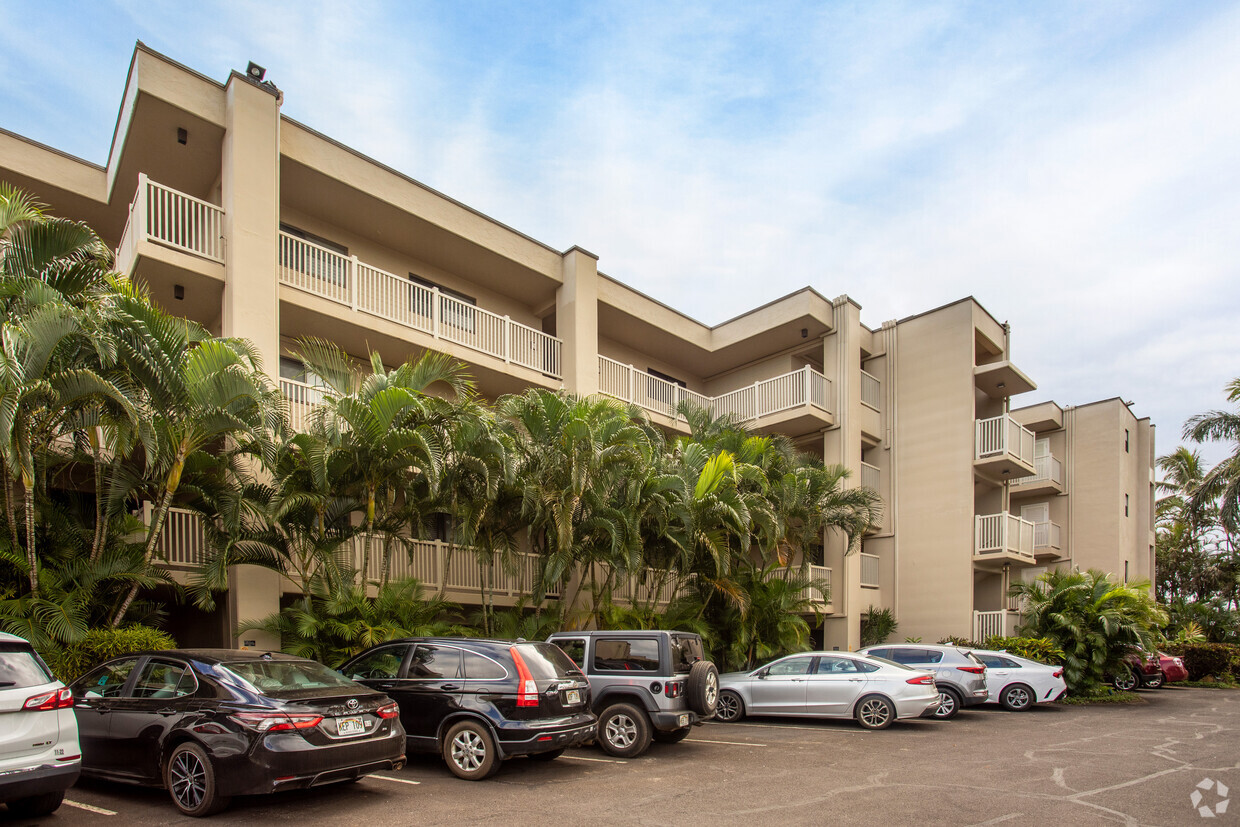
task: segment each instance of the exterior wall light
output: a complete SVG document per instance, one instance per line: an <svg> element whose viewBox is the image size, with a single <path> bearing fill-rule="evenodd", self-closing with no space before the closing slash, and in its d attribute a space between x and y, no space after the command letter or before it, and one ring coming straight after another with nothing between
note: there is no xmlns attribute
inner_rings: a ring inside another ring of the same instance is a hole
<svg viewBox="0 0 1240 827"><path fill-rule="evenodd" d="M266 69L251 61L247 65L246 73L249 78L257 82L262 82L265 77Z"/></svg>

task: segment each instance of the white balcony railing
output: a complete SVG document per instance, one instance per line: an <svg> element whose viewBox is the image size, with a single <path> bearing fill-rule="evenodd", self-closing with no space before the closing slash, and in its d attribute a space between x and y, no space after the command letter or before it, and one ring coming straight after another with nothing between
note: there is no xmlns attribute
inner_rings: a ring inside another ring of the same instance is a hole
<svg viewBox="0 0 1240 827"><path fill-rule="evenodd" d="M828 403L831 382L824 375L807 366L799 370L759 382L713 398L690 390L615 360L599 355L600 392L671 417L676 417L679 403L685 400L708 410L714 415L733 414L741 421L748 421L790 409L807 405L829 412Z"/></svg>
<svg viewBox="0 0 1240 827"><path fill-rule="evenodd" d="M862 370L860 387L861 393L861 402L875 410L880 410L881 392L881 383L878 378Z"/></svg>
<svg viewBox="0 0 1240 827"><path fill-rule="evenodd" d="M207 545L202 518L199 514L185 509L170 507L165 517L164 524L156 545L156 558L173 567L187 567L201 565L206 558ZM144 500L141 517L144 525L149 527L153 518L155 504Z"/></svg>
<svg viewBox="0 0 1240 827"><path fill-rule="evenodd" d="M621 576L612 593L613 600L622 600L626 602L635 600L643 604L648 602L654 594L655 588L660 588L655 605L664 605L671 601L676 584L676 576L651 568L647 568L637 573ZM660 587L661 577L663 582Z"/></svg>
<svg viewBox="0 0 1240 827"><path fill-rule="evenodd" d="M281 283L349 307L354 310L384 319L539 372L554 378L562 377L562 342L557 338L510 319L370 265L287 233L281 232L278 272Z"/></svg>
<svg viewBox="0 0 1240 827"><path fill-rule="evenodd" d="M1035 475L1011 480L1011 485L1016 486L1047 482L1062 484L1062 465L1059 459L1052 456L1041 456L1034 459Z"/></svg>
<svg viewBox="0 0 1240 827"><path fill-rule="evenodd" d="M825 594L818 588L810 586L801 591L801 598L820 605L831 605L832 568L826 566L810 564L805 566L778 567L772 570L768 576L768 580L782 579L788 576L804 576L810 579L821 581L826 590Z"/></svg>
<svg viewBox="0 0 1240 827"><path fill-rule="evenodd" d="M440 541L415 540L407 551L405 544L393 543L389 565L389 580L416 577L429 591L441 589L446 578L446 589L474 593L481 591L488 576L487 569L479 566L474 549ZM537 578L539 560L537 555L519 552L516 557L516 572L510 572L498 561L489 575L494 594L516 597L531 593ZM374 535L371 541L371 553L366 579L370 581L380 581L383 571L383 538ZM365 535L357 535L350 540L352 565L360 570L364 556ZM547 597L559 597L559 587L547 589Z"/></svg>
<svg viewBox="0 0 1240 827"><path fill-rule="evenodd" d="M287 402L290 426L296 431L303 432L307 429L310 413L315 406L323 401L323 389L300 381L284 378L280 378L279 383L282 394Z"/></svg>
<svg viewBox="0 0 1240 827"><path fill-rule="evenodd" d="M862 462L860 472L860 482L862 487L871 489L875 491L880 491L881 479L881 472L879 468L868 463Z"/></svg>
<svg viewBox="0 0 1240 827"><path fill-rule="evenodd" d="M974 611L974 620L973 641L982 642L993 636L1005 636L1007 630L1008 612L1003 610L995 611Z"/></svg>
<svg viewBox="0 0 1240 827"><path fill-rule="evenodd" d="M1034 549L1050 549L1057 550L1061 549L1061 525L1050 521L1034 523L1033 542Z"/></svg>
<svg viewBox="0 0 1240 827"><path fill-rule="evenodd" d="M862 553L860 555L860 586L867 588L880 588L880 559L877 555Z"/></svg>
<svg viewBox="0 0 1240 827"><path fill-rule="evenodd" d="M1034 524L1008 512L1001 513L977 516L975 527L975 555L982 556L1004 554L1014 554L1034 561Z"/></svg>
<svg viewBox="0 0 1240 827"><path fill-rule="evenodd" d="M144 173L140 173L137 191L130 205L128 219L115 255L118 266L127 268L132 261L139 243L145 240L220 263L224 263L223 208L152 181Z"/></svg>
<svg viewBox="0 0 1240 827"><path fill-rule="evenodd" d="M1024 427L1007 415L1002 415L997 417L975 420L975 459L980 460L1007 455L1032 466L1034 461L1035 436L1033 432Z"/></svg>

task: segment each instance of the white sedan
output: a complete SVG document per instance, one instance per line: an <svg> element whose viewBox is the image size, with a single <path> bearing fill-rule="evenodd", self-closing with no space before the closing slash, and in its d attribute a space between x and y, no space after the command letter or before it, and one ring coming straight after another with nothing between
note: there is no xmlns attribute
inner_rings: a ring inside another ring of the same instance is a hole
<svg viewBox="0 0 1240 827"><path fill-rule="evenodd" d="M863 728L884 729L898 718L916 718L938 709L940 698L933 677L929 673L884 660L848 653L833 651L800 653L785 657L754 670L721 675L716 719L726 722L736 721L746 715L797 716L837 718L855 718Z"/></svg>
<svg viewBox="0 0 1240 827"><path fill-rule="evenodd" d="M1008 710L1021 711L1031 709L1034 704L1054 701L1064 694L1066 686L1063 676L1063 667L1049 665L1000 651L974 649L972 653L986 665L987 702L998 703Z"/></svg>

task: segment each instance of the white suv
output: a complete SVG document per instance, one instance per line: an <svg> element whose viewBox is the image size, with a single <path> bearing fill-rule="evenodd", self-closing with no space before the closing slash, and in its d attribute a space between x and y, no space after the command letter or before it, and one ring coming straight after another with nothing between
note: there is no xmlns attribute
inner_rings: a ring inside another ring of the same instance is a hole
<svg viewBox="0 0 1240 827"><path fill-rule="evenodd" d="M0 633L0 800L18 817L31 817L49 814L60 806L66 789L74 784L80 773L81 759L72 693L52 673L27 641L10 634Z"/></svg>

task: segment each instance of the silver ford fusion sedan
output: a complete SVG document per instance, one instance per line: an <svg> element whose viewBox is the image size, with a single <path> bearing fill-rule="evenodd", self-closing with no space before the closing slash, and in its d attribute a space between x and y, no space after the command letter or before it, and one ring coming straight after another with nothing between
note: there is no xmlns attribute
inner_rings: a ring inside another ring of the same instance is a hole
<svg viewBox="0 0 1240 827"><path fill-rule="evenodd" d="M932 674L880 659L842 651L800 653L779 659L754 670L721 675L716 720L733 723L746 715L854 718L865 729L884 729L898 718L915 718L933 714L941 700Z"/></svg>

